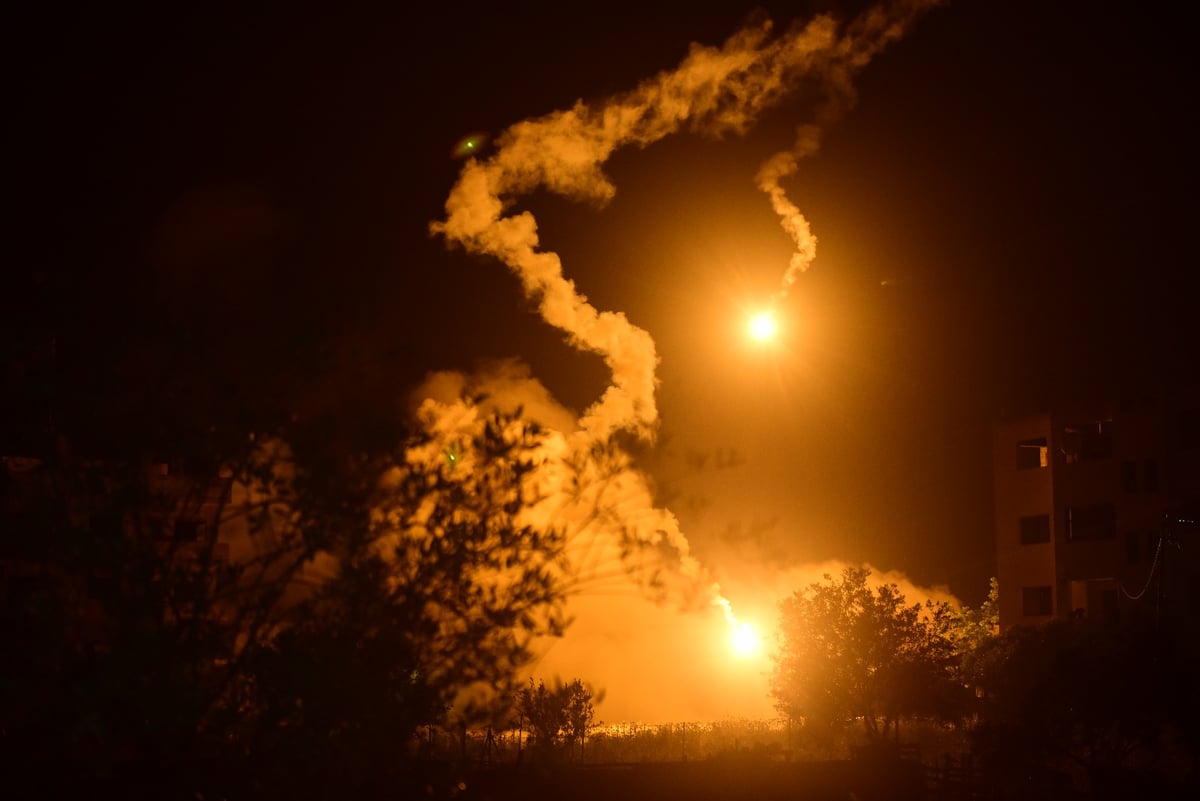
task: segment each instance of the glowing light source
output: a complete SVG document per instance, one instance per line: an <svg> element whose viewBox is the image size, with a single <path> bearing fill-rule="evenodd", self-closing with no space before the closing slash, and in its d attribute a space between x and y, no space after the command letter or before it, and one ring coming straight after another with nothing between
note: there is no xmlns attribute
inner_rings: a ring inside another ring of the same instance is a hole
<svg viewBox="0 0 1200 801"><path fill-rule="evenodd" d="M763 311L751 317L748 323L748 332L751 338L759 342L766 342L772 340L776 336L778 329L777 323L773 314L768 311Z"/></svg>
<svg viewBox="0 0 1200 801"><path fill-rule="evenodd" d="M750 657L758 655L762 648L762 639L755 627L749 623L736 623L733 628L731 643L734 653L740 657Z"/></svg>
<svg viewBox="0 0 1200 801"><path fill-rule="evenodd" d="M762 638L755 626L749 623L739 621L733 612L730 602L725 597L719 597L714 601L714 605L719 606L722 610L724 617L730 628L729 644L735 656L746 659L760 655L763 647Z"/></svg>
<svg viewBox="0 0 1200 801"><path fill-rule="evenodd" d="M473 132L461 138L452 149L451 156L457 159L463 159L482 151L488 143L488 134L481 132Z"/></svg>

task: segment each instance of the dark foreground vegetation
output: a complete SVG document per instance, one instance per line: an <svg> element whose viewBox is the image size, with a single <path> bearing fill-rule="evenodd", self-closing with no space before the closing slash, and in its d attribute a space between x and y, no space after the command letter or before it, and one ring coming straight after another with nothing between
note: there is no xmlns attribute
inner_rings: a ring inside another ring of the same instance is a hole
<svg viewBox="0 0 1200 801"><path fill-rule="evenodd" d="M724 801L741 798L768 801L832 801L836 799L925 799L923 771L918 763L866 758L845 761L793 763L768 762L746 756L730 755L723 758L699 762L646 763L580 767L556 772L503 769L476 773L474 787L466 785L462 798L520 799L525 798L579 799L583 801L608 801L613 798Z"/></svg>
<svg viewBox="0 0 1200 801"><path fill-rule="evenodd" d="M980 610L909 606L894 586L875 587L855 569L798 592L784 607L773 693L784 721L774 726L699 724L613 729L594 720L594 691L584 682L520 684L532 638L563 632L562 604L577 577L564 557L564 532L523 516L540 499L530 484L546 434L520 417L463 401L477 424L448 438L429 425L405 431L369 415L272 404L278 395L243 375L246 395L202 396L194 388L217 385L196 366L160 374L153 403L118 381L109 390L30 379L28 404L6 397L15 420L26 406L41 420L29 436L7 436L0 485L3 600L0 621L0 791L12 798L230 799L537 798L1183 798L1197 790L1200 702L1196 610L1166 606L1139 624L1070 619L997 633L991 601ZM568 469L602 482L607 454L601 447ZM153 353L139 353L138 370L153 375Z"/></svg>

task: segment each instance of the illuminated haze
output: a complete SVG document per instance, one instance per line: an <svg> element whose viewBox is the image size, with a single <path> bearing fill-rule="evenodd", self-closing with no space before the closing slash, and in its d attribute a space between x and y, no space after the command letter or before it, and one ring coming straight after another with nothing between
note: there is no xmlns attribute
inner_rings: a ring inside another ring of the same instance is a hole
<svg viewBox="0 0 1200 801"><path fill-rule="evenodd" d="M442 373L431 376L415 397L419 421L445 442L470 433L485 413L460 399L482 392L497 409L521 409L549 432L545 452L539 455L538 493L544 500L529 512L529 523L564 527L575 569L571 611L577 618L562 642L550 644L534 671L540 675L578 676L606 687L609 700L598 710L601 719L696 720L771 714L766 692L767 657L737 661L728 648L724 598L695 558L673 512L655 504L652 484L613 438L621 433L652 443L660 421L656 399L658 357L652 336L618 311L596 309L565 273L558 254L541 249L536 218L516 205L518 198L540 190L602 206L617 191L602 169L614 152L626 146L643 147L682 130L715 136L747 133L764 111L778 105L805 86L820 86L814 119L798 127L794 148L768 157L755 178L796 248L773 300L780 300L816 256L816 239L800 209L786 196L781 182L795 174L799 160L818 151L822 128L854 104L853 76L934 2L881 2L844 26L824 15L777 35L768 21L737 31L720 48L694 44L681 64L603 102L587 103L515 124L495 138L495 150L485 160L469 156L445 205L446 217L430 226L449 243L502 261L511 270L545 322L563 331L570 346L602 357L611 378L601 395L577 417L561 406L519 361L490 365L475 374ZM832 565L773 569L732 605L739 620L747 608L763 633L773 629L775 606L787 594L841 568ZM644 577L662 570L670 603L650 604ZM906 587L911 601L943 594Z"/></svg>

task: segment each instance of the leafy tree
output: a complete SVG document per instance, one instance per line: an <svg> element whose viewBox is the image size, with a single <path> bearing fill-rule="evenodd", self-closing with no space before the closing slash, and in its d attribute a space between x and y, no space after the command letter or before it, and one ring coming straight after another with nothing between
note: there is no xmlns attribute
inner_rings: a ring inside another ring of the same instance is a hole
<svg viewBox="0 0 1200 801"><path fill-rule="evenodd" d="M814 729L832 728L860 720L869 741L880 742L892 731L897 737L902 717L953 718L962 697L962 687L953 680L954 649L950 634L953 614L946 604L907 605L895 584L884 584L873 591L868 585L869 569L848 567L836 581L827 575L824 583L816 583L781 603L780 648L771 682L771 692L781 713Z"/></svg>
<svg viewBox="0 0 1200 801"><path fill-rule="evenodd" d="M289 447L276 438L245 438L194 474L171 475L170 487L137 462L69 459L41 464L27 487L4 485L6 544L34 543L24 562L38 565L39 584L0 615L9 648L0 663L0 748L8 767L78 785L124 791L138 786L150 797L239 795L324 797L393 781L417 727L437 722L471 690L485 688L492 698L511 697L515 672L528 658L532 638L561 631L561 535L520 522L520 512L536 499L528 480L542 433L516 416L496 414L460 445L453 457L428 458L428 436L414 436L393 451L366 454L324 449L298 435ZM176 535L172 521L201 500L210 525Z"/></svg>
<svg viewBox="0 0 1200 801"><path fill-rule="evenodd" d="M329 577L285 614L279 632L250 658L247 668L251 683L239 705L243 725L270 750L293 757L295 751L325 755L321 768L365 760L364 773L404 752L416 729L442 721L451 704L467 705L466 692L482 688L484 701L510 696L517 669L530 659L529 643L534 637L562 631L558 561L561 548L560 534L519 523L517 517L532 498L523 490L539 432L513 416L496 416L484 426L479 436L431 462L410 458L386 468L357 528L343 533L336 541L341 549ZM296 768L281 764L282 772L295 778ZM408 452L420 451L426 441L418 440Z"/></svg>
<svg viewBox="0 0 1200 801"><path fill-rule="evenodd" d="M1015 626L994 640L979 653L977 673L981 689L980 720L974 732L975 748L984 755L992 783L1015 797L1025 793L1030 775L1044 785L1050 775L1081 777L1077 781L1097 797L1127 797L1132 771L1160 765L1164 739L1172 729L1175 709L1185 699L1180 687L1165 680L1182 665L1169 637L1152 630L1132 629L1084 620L1056 620L1040 626Z"/></svg>
<svg viewBox="0 0 1200 801"><path fill-rule="evenodd" d="M588 733L595 723L595 716L593 704L593 690L589 687L584 685L581 680L577 679L568 685L569 693L567 701L566 734L568 742L571 746L578 744L581 759ZM597 702L603 700L602 690L596 697Z"/></svg>
<svg viewBox="0 0 1200 801"><path fill-rule="evenodd" d="M999 632L999 584L994 576L989 582L989 592L983 603L976 609L964 605L961 609L954 627L954 637L960 651L974 650L992 641Z"/></svg>
<svg viewBox="0 0 1200 801"><path fill-rule="evenodd" d="M581 752L588 732L594 721L593 692L579 678L567 683L558 682L549 690L541 680L535 684L531 677L529 686L519 691L516 696L517 713L528 725L532 740L531 748L540 758L547 759L564 750L572 751L577 743Z"/></svg>
<svg viewBox="0 0 1200 801"><path fill-rule="evenodd" d="M229 576L216 557L216 541L194 518L205 508L222 505L224 477L202 482L163 474L151 464L77 459L65 447L51 459L32 463L5 489L5 549L33 579L22 593L6 582L10 596L0 615L0 632L10 647L0 666L0 750L11 761L9 776L38 776L49 796L75 782L87 787L193 781L200 771L193 758L204 735L200 724L221 683L216 661L232 647L234 633L220 615L211 613L214 592Z"/></svg>
<svg viewBox="0 0 1200 801"><path fill-rule="evenodd" d="M965 605L958 611L950 631L957 657L957 674L963 686L975 691L980 688L983 655L989 651L999 635L999 587L997 579L993 577L989 583L989 592L983 603L977 609Z"/></svg>

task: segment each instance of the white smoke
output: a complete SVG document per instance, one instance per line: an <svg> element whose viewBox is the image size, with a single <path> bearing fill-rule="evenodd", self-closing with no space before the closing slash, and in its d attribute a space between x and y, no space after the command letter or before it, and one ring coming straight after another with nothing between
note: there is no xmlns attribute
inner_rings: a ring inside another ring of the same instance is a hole
<svg viewBox="0 0 1200 801"><path fill-rule="evenodd" d="M658 358L653 338L619 311L598 310L565 274L558 254L541 249L537 221L529 211L515 209L516 200L540 188L568 198L603 204L617 191L602 169L619 147L643 147L684 129L715 135L746 133L764 111L779 104L803 85L822 87L816 119L799 127L795 146L766 160L756 178L796 247L776 298L781 298L816 256L816 239L800 209L788 199L781 183L796 173L798 161L818 151L822 129L854 103L853 76L938 0L894 0L880 3L845 26L825 14L776 36L769 21L744 28L718 47L693 44L680 65L646 80L630 91L596 103L578 102L571 108L514 124L496 138L494 153L485 159L468 158L445 204L446 218L431 225L431 231L469 252L493 256L509 267L546 322L564 332L572 347L601 355L612 376L608 386L577 420L541 420L551 430L542 477L543 502L529 513L550 524L567 526L578 548L571 557L604 565L616 554L626 568L630 553L668 554L676 575L703 586L705 579L672 512L655 506L651 485L612 437L622 430L652 441L659 420L655 396ZM479 422L477 411L460 401L468 389L479 389L479 380L445 374L431 378L420 414L424 426L457 437ZM508 389L530 390L546 411L552 403L544 388L526 374ZM713 586L713 601L725 601Z"/></svg>
<svg viewBox="0 0 1200 801"><path fill-rule="evenodd" d="M593 439L601 439L622 428L650 437L658 418L655 397L657 356L652 338L618 311L598 311L564 274L558 254L540 250L536 219L527 211L509 213L515 198L541 188L571 198L608 202L617 191L601 169L618 147L648 145L685 127L714 134L745 132L764 110L778 104L806 78L818 78L828 89L821 115L826 123L853 102L852 76L886 45L900 36L908 25L933 0L904 0L875 6L840 32L832 17L824 15L773 39L769 21L737 32L718 48L694 44L681 65L647 80L633 90L596 104L577 103L573 108L515 124L497 137L495 153L485 161L469 159L445 204L446 218L431 225L433 231L470 251L499 257L516 275L546 322L564 331L573 346L602 355L612 374L611 384L583 416L579 425ZM795 149L772 157L760 172L759 181L798 248L784 279L785 288L812 261L816 241L799 209L787 199L779 183L794 172L797 160L817 150L819 127L803 126Z"/></svg>
<svg viewBox="0 0 1200 801"><path fill-rule="evenodd" d="M823 130L835 122L854 105L857 96L852 77L889 44L899 39L919 14L938 4L937 0L909 0L905 2L884 3L871 8L849 25L843 34L817 60L813 70L826 89L826 95L817 114L817 121L798 126L794 147L771 156L761 167L757 176L757 185L769 198L773 209L780 218L782 226L794 242L796 249L784 274L774 300L783 300L801 273L809 268L816 256L817 240L801 210L788 198L781 182L797 173L799 161L819 151Z"/></svg>

